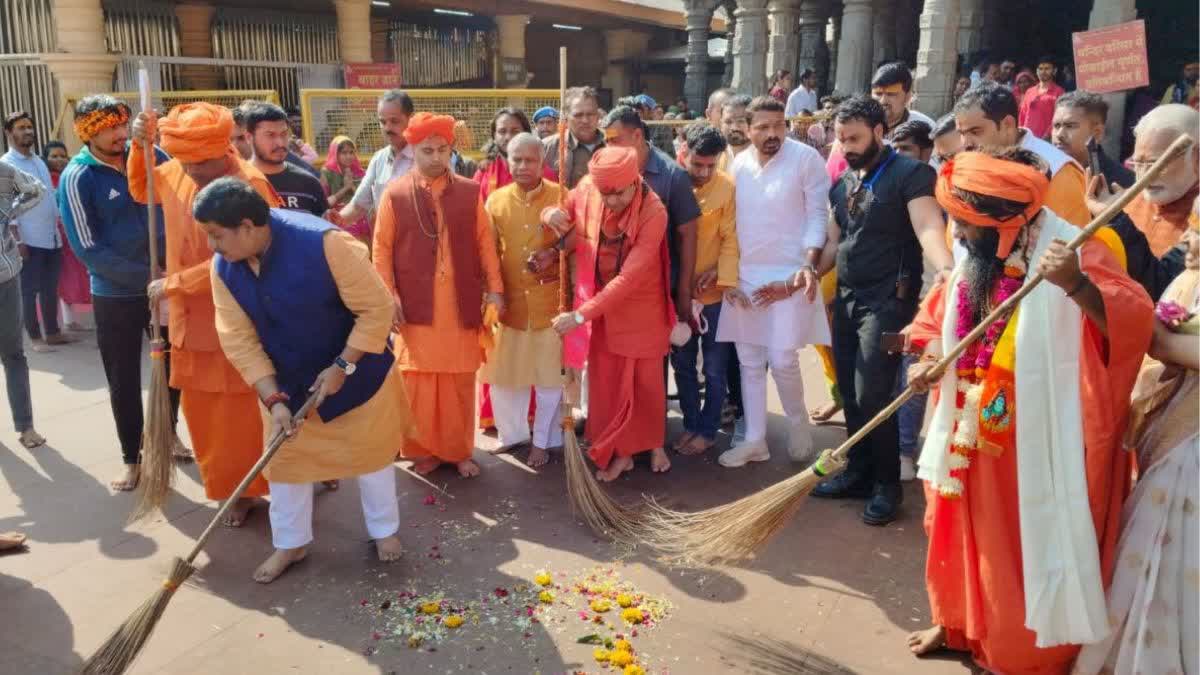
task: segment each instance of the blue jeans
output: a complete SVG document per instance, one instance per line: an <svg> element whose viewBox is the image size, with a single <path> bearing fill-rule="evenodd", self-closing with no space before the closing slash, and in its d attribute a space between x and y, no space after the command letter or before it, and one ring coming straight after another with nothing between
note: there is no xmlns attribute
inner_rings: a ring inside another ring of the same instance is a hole
<svg viewBox="0 0 1200 675"><path fill-rule="evenodd" d="M22 432L33 427L29 371L23 347L22 322L22 299L20 277L18 276L0 284L0 357L5 375L9 403L16 431Z"/></svg>
<svg viewBox="0 0 1200 675"><path fill-rule="evenodd" d="M899 450L901 455L907 456L915 460L919 451L918 440L925 416L928 393L915 395L903 404L897 412L897 416L899 431ZM896 393L897 395L907 387L907 371L910 366L917 362L919 355L911 354L904 354L897 381Z"/></svg>
<svg viewBox="0 0 1200 675"><path fill-rule="evenodd" d="M672 348L670 357L674 370L679 403L683 414L683 426L686 431L699 435L709 441L714 441L721 424L721 416L725 395L727 366L733 351L732 343L716 342L716 336L721 307L721 302L703 306L702 315L708 325L708 332L702 335L695 335L682 347ZM705 380L704 398L702 407L696 364L699 351L703 352L703 369Z"/></svg>

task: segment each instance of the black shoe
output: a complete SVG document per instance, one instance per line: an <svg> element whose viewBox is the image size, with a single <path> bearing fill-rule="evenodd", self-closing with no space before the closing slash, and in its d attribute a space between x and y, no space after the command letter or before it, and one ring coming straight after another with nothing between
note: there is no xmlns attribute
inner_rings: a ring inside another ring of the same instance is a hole
<svg viewBox="0 0 1200 675"><path fill-rule="evenodd" d="M859 474L846 471L819 484L811 493L813 497L832 499L862 499L869 498L872 493L871 483Z"/></svg>
<svg viewBox="0 0 1200 675"><path fill-rule="evenodd" d="M885 526L897 518L903 499L903 491L901 485L876 485L871 499L865 508L862 517L864 523L874 526Z"/></svg>

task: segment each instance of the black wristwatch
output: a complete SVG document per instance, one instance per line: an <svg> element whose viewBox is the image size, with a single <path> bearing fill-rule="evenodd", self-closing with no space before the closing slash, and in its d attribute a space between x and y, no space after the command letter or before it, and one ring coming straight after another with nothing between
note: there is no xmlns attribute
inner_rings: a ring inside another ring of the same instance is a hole
<svg viewBox="0 0 1200 675"><path fill-rule="evenodd" d="M335 365L343 371L346 376L353 375L357 368L357 364L349 362L340 356L335 358Z"/></svg>

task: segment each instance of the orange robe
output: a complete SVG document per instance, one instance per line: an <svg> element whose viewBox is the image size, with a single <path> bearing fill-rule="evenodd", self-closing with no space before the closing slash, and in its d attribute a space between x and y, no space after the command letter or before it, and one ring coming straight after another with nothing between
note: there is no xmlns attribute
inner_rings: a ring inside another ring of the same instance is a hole
<svg viewBox="0 0 1200 675"><path fill-rule="evenodd" d="M416 460L432 456L446 463L457 463L470 459L474 449L475 374L482 362L479 329L462 327L454 282L455 274L441 199L449 182L443 175L430 183L423 176L417 179L431 188L439 236L436 254L437 281L433 292L433 319L430 325L402 324L395 344L396 367L403 373L409 401L417 428L404 442L400 452L403 459ZM391 292L396 293L393 251L397 227L418 227L416 222L398 223L389 198L379 202L372 252L375 267ZM502 293L499 259L492 229L480 200L476 214L475 240L488 293Z"/></svg>
<svg viewBox="0 0 1200 675"><path fill-rule="evenodd" d="M208 499L226 500L262 454L263 434L257 395L226 358L218 341L210 272L213 251L208 247L207 236L192 218L192 206L199 187L185 172L179 160L172 160L154 167L154 200L163 205L166 239L166 275L165 292L169 313L171 374L170 385L182 391L181 406L194 446L197 463ZM231 153L229 175L248 182L274 206L280 206L280 200L263 175L250 164ZM133 143L128 157L127 168L131 196L142 203L147 202L147 176L141 144ZM246 498L268 494L267 481L259 475L245 492Z"/></svg>
<svg viewBox="0 0 1200 675"><path fill-rule="evenodd" d="M964 495L959 499L945 499L926 485L925 529L930 541L925 574L933 621L946 629L948 648L969 651L980 666L999 674L1067 674L1079 648L1076 644L1037 649L1033 632L1024 627L1025 607L1018 500L1017 452L1038 452L1038 448L1007 448L995 456L980 451L973 454L964 481ZM1081 268L1101 291L1110 333L1107 339L1085 315L1080 355L1083 426L1089 501L1098 544L1104 585L1111 583L1122 506L1130 488L1132 458L1121 443L1127 419L1129 395L1149 343L1153 318L1152 304L1142 288L1125 274L1106 245L1094 240L1081 247ZM909 331L915 345L941 338L946 291L944 283L930 291ZM1020 416L1020 400L1014 403L1015 414Z"/></svg>
<svg viewBox="0 0 1200 675"><path fill-rule="evenodd" d="M1144 198L1144 193L1137 195L1123 210L1132 220L1136 228L1145 235L1151 251L1156 258L1160 258L1179 242L1182 235L1188 228L1188 219L1191 214L1194 201L1200 191L1200 186L1194 186L1179 199L1169 204L1163 205L1152 204Z"/></svg>
<svg viewBox="0 0 1200 675"><path fill-rule="evenodd" d="M674 310L669 295L667 276L669 263L665 243L667 211L653 191L645 190L636 220L637 234L601 242L601 218L606 212L599 192L588 177L570 193L565 207L577 229L576 265L586 265L595 260L595 295L581 303L577 288L577 310L591 325L587 357L588 379L588 415L585 433L591 444L588 455L603 470L615 456L630 457L636 454L664 446L666 398L663 358L667 354ZM590 255L578 254L583 247Z"/></svg>

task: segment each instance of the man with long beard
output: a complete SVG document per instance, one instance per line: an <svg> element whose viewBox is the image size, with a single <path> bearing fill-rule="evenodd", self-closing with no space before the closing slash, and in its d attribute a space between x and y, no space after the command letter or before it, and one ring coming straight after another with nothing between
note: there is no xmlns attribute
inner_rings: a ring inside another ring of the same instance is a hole
<svg viewBox="0 0 1200 675"><path fill-rule="evenodd" d="M223 107L202 102L176 106L160 124L153 113L140 112L135 121L126 167L132 199L144 203L148 200L148 182L153 179L155 200L163 205L166 243L165 276L149 284L148 294L151 304L165 296L168 305L171 367L170 386L181 390L181 407L194 444L195 456L208 499L226 500L261 455L263 437L257 397L222 352L214 322L215 313L210 275L212 253L207 236L193 218L192 209L197 192L219 177L232 176L249 183L274 207L281 202L262 173L240 157L230 141L235 127L231 111ZM255 478L223 523L231 527L240 527L258 498L269 491L265 479ZM152 138L161 130L161 148L174 159L156 165L148 176L143 145Z"/></svg>
<svg viewBox="0 0 1200 675"><path fill-rule="evenodd" d="M1074 252L1065 245L1079 230L1043 206L1048 187L1044 165L1033 153L1012 148L991 153L961 152L942 169L936 188L937 203L949 214L967 254L946 283L934 287L909 330L912 343L924 353L909 372L909 382L920 392L937 385L940 395L920 458L919 477L926 482L927 586L935 627L910 635L909 648L919 656L941 647L970 652L978 665L993 673L1066 674L1081 644L1096 642L1110 630L1103 591L1113 574L1121 508L1130 487L1130 458L1121 445L1131 388L1151 339L1152 307L1145 291L1124 273L1108 245L1093 239ZM934 364L1037 271L1045 278L1012 313L996 322L949 367L938 371Z"/></svg>

